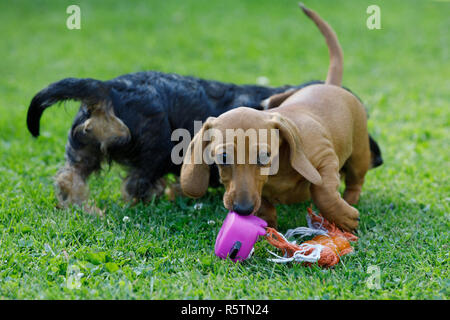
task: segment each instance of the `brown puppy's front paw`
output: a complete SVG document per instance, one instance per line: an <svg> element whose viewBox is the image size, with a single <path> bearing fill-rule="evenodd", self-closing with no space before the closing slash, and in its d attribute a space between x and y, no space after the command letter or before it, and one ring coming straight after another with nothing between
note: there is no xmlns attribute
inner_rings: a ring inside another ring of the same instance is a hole
<svg viewBox="0 0 450 320"><path fill-rule="evenodd" d="M347 207L345 211L344 211L338 216L336 216L333 222L335 222L336 226L346 231L353 232L358 228L359 222L359 214L358 210L353 207L349 206Z"/></svg>

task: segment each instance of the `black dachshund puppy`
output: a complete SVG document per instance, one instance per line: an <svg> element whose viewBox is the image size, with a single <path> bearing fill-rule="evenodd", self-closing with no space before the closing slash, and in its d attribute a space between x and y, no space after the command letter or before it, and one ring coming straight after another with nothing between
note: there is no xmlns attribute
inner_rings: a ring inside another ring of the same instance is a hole
<svg viewBox="0 0 450 320"><path fill-rule="evenodd" d="M210 116L216 117L233 108L244 106L262 109L261 102L270 96L316 83L315 81L296 86L284 86L275 88L253 85L237 85L159 72L139 72L123 75L108 81L85 79L67 78L52 84L35 95L31 102L27 116L27 126L33 136L38 137L40 118L46 108L60 101L69 100L81 101L81 105L69 132L66 148L66 164L58 172L55 178L56 193L60 206L65 207L71 204L79 205L87 210L102 214L95 206L88 206L86 202L88 195L87 179L92 173L100 170L103 162L116 162L128 168L128 175L123 181L122 194L126 200L134 202L148 200L152 195L162 195L166 187L164 177L168 173L179 175L181 165L174 164L171 160L171 153L174 143L170 138L174 129L183 128L194 134L194 120L203 121ZM210 182L212 186L218 185L218 173L213 170Z"/></svg>

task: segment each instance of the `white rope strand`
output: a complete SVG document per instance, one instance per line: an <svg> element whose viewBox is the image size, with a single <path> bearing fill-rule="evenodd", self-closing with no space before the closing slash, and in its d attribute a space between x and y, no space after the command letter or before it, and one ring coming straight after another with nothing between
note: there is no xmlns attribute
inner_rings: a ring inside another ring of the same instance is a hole
<svg viewBox="0 0 450 320"><path fill-rule="evenodd" d="M318 217L321 218L321 222L312 222L311 218L308 213L306 216L307 223L309 228L318 230L322 230L326 232L328 231L323 227L324 218L321 216Z"/></svg>
<svg viewBox="0 0 450 320"><path fill-rule="evenodd" d="M327 231L325 230L313 228L303 227L298 227L294 229L290 229L284 234L285 238L291 238L294 236L299 236L303 238L303 237L317 235L327 235Z"/></svg>
<svg viewBox="0 0 450 320"><path fill-rule="evenodd" d="M278 263L285 263L294 261L297 262L308 262L313 263L317 262L320 258L320 253L324 247L319 244L310 244L306 243L300 246L301 249L295 252L292 257L285 257L287 256L282 257L270 251L268 252L277 258L267 259L270 261ZM304 254L310 250L312 250L309 254Z"/></svg>
<svg viewBox="0 0 450 320"><path fill-rule="evenodd" d="M320 255L324 247L323 245L317 244L304 243L299 246L300 248L299 250L295 251L292 257L287 257L286 252L283 257L276 254L268 250L275 257L267 260L278 263L285 263L294 261L297 262L306 262L315 263L320 259ZM284 238L282 239L293 244L296 244L296 240L291 242L286 239L296 236L304 237L308 236L319 235L328 235L328 231L323 227L324 218L320 216L322 222L312 222L311 218L307 213L306 218L308 227L300 227L293 229L289 229L284 236L280 233L277 233L277 236ZM307 254L305 253L310 252Z"/></svg>

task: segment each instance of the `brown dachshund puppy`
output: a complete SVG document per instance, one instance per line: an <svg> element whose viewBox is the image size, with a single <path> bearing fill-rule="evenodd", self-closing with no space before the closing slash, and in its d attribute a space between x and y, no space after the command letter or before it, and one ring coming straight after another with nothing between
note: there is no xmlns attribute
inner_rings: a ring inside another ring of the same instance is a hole
<svg viewBox="0 0 450 320"><path fill-rule="evenodd" d="M325 218L346 230L354 230L358 227L359 213L352 205L358 201L366 172L373 166L367 127L366 112L361 102L352 94L341 87L343 60L342 51L334 31L314 12L303 7L303 11L314 21L325 38L330 52L330 66L325 84L314 85L276 97L281 106L271 110L259 111L243 107L229 111L216 118L209 118L194 138L190 145L182 167L181 184L184 194L193 197L200 197L207 191L209 172L208 164L202 160L207 155L218 164L221 181L225 187L224 204L226 208L243 215L255 214L266 220L272 228L276 226L276 212L274 204L285 204L301 202L311 198ZM338 190L341 174L345 176L346 188L342 199ZM253 136L251 130L260 133ZM275 130L280 138L272 134Z"/></svg>

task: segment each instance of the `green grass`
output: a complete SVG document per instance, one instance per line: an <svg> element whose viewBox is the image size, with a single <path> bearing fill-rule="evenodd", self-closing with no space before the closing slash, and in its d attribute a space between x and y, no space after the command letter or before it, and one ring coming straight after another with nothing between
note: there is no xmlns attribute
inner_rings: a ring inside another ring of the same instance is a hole
<svg viewBox="0 0 450 320"><path fill-rule="evenodd" d="M226 212L221 203L223 189L215 190L200 200L204 205L200 211L193 208L196 201L180 198L174 203L161 199L144 206L128 207L120 198L120 176L123 170L115 166L90 180L91 198L107 210L107 218L99 221L77 210L56 211L52 177L63 163L64 145L77 104L71 103L47 110L42 119L42 136L35 141L25 128L26 109L33 95L51 82L67 77L88 77L107 79L126 73L144 70L157 70L239 83L255 83L258 76L268 76L271 86L325 78L328 65L328 53L323 39L312 22L303 15L294 1L138 1L77 1L82 11L82 29L70 31L65 28L66 7L74 1L0 1L1 40L0 46L0 298L9 299L144 299L417 299L449 299L449 222L450 188L449 178L450 72L449 58L450 3L443 1L377 1L381 8L382 30L366 29L366 8L374 1L306 1L307 5L319 12L336 30L345 53L344 83L364 100L370 112L369 129L383 150L385 165L368 173L359 207L361 213L360 238L353 254L344 257L339 265L329 270L298 265L277 265L267 261L269 246L264 242L257 243L255 256L246 263L235 264L217 259L213 254L214 241ZM279 229L283 232L290 228L305 225L306 204L279 207ZM371 265L380 269L380 288L370 288L366 283ZM72 272L79 273L81 287L68 289L67 278Z"/></svg>

